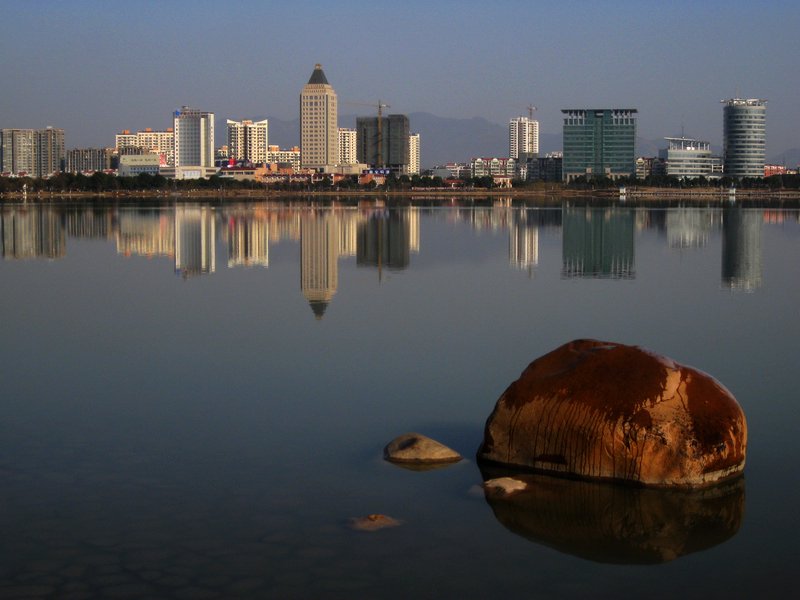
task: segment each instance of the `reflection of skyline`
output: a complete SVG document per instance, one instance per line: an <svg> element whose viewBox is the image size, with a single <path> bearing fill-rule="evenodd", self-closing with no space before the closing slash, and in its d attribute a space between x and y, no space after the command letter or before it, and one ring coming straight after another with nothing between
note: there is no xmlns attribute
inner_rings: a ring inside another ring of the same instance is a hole
<svg viewBox="0 0 800 600"><path fill-rule="evenodd" d="M403 270L409 267L412 249L419 250L419 213L414 209L396 211L388 211L388 213L376 213L358 224L357 237L357 266L374 267L380 271L385 268L391 270Z"/></svg>
<svg viewBox="0 0 800 600"><path fill-rule="evenodd" d="M712 211L708 209L694 209L680 208L666 212L666 226L669 248L701 248L707 246L709 235L712 229L713 221Z"/></svg>
<svg viewBox="0 0 800 600"><path fill-rule="evenodd" d="M309 213L301 219L301 289L315 316L318 320L322 318L338 287L338 268L339 230L337 217L328 210L320 214Z"/></svg>
<svg viewBox="0 0 800 600"><path fill-rule="evenodd" d="M215 216L212 208L205 206L178 205L175 210L175 272L186 278L196 275L214 273L216 267L215 244Z"/></svg>
<svg viewBox="0 0 800 600"><path fill-rule="evenodd" d="M732 207L724 211L722 227L722 284L734 290L749 291L762 287L762 274L761 261L762 257L761 244L761 230L763 218L763 211L750 210L739 207Z"/></svg>
<svg viewBox="0 0 800 600"><path fill-rule="evenodd" d="M420 251L420 224L422 212L429 221L437 220L466 225L480 235L508 235L508 266L531 274L550 258L547 253L552 244L541 246L544 239L561 237L561 275L565 278L634 278L636 236L649 230L670 249L704 249L717 239L722 247L721 284L735 290L752 291L762 286L761 227L800 223L798 211L744 209L739 206L712 208L655 208L568 206L561 209L527 207L517 208L505 200L490 206L457 206L445 208L409 208L387 209L381 204L360 203L358 207L331 206L314 208L274 203L229 203L216 207L197 203L168 206L125 206L37 204L5 205L0 210L0 250L4 259L59 259L66 256L67 239L104 239L114 241L119 256L173 258L176 271L186 277L215 272L217 248L227 253L226 266L270 266L270 246L287 242L301 243L301 289L317 315L322 315L338 289L338 258L353 258L358 266L377 269L379 280L384 272L410 269L412 255Z"/></svg>
<svg viewBox="0 0 800 600"><path fill-rule="evenodd" d="M562 277L631 279L635 278L634 242L634 210L627 208L615 208L565 207L563 211L562 254Z"/></svg>
<svg viewBox="0 0 800 600"><path fill-rule="evenodd" d="M65 228L60 211L54 207L46 206L32 205L27 207L4 209L0 213L0 247L4 259L28 259L41 258L52 259L61 258L66 255Z"/></svg>
<svg viewBox="0 0 800 600"><path fill-rule="evenodd" d="M227 216L227 228L224 232L227 238L228 246L228 268L243 266L247 267L258 266L269 267L269 225L264 215L255 214L251 211L238 211Z"/></svg>

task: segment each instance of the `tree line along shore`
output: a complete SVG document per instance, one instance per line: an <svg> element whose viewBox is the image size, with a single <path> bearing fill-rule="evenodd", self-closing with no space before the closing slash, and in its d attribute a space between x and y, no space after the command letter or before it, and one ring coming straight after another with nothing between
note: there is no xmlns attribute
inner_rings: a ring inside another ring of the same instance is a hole
<svg viewBox="0 0 800 600"><path fill-rule="evenodd" d="M209 197L260 198L304 194L324 196L335 195L372 196L376 195L399 196L423 194L427 196L480 196L529 197L555 196L559 197L588 196L637 198L730 198L800 198L800 175L777 175L766 178L746 179L739 181L726 178L713 182L702 179L683 181L665 177L648 178L644 180L595 178L590 180L579 178L568 183L556 182L514 182L512 188L495 186L492 177L469 178L456 183L435 177L388 177L383 185L359 186L355 180L344 180L335 185L327 178L315 183L295 182L266 185L254 180L238 181L218 176L189 180L176 180L157 175L141 174L134 177L124 177L98 172L91 175L60 173L49 178L0 178L0 198L9 199L21 198L164 197Z"/></svg>

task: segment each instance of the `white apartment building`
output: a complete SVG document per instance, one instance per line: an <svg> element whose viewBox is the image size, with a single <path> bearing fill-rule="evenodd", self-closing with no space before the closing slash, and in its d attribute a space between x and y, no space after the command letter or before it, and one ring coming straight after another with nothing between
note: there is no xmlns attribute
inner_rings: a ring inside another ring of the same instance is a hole
<svg viewBox="0 0 800 600"><path fill-rule="evenodd" d="M248 161L256 164L268 162L267 156L268 152L268 120L254 122L250 120L237 121L227 120L228 155L238 161Z"/></svg>
<svg viewBox="0 0 800 600"><path fill-rule="evenodd" d="M163 154L168 165L174 165L174 133L172 127L165 130L155 130L148 128L131 134L130 130L125 130L115 136L115 149L118 153L122 149L130 147L139 148L143 149L150 153Z"/></svg>
<svg viewBox="0 0 800 600"><path fill-rule="evenodd" d="M539 125L538 121L527 117L518 117L510 120L509 125L509 158L518 159L524 153L531 153L538 154L539 150Z"/></svg>
<svg viewBox="0 0 800 600"><path fill-rule="evenodd" d="M338 131L339 157L338 164L355 164L358 162L357 157L357 133L355 129L343 128L339 128Z"/></svg>
<svg viewBox="0 0 800 600"><path fill-rule="evenodd" d="M301 162L301 166L309 168L321 168L337 164L339 160L338 115L337 96L334 90L327 80L320 64L316 64L308 83L303 88L300 95Z"/></svg>
<svg viewBox="0 0 800 600"><path fill-rule="evenodd" d="M409 137L409 149L408 172L409 175L420 175L420 135L417 133L412 133Z"/></svg>
<svg viewBox="0 0 800 600"><path fill-rule="evenodd" d="M202 111L185 106L174 112L174 177L184 179L207 177L215 172L214 161L214 113ZM170 169L168 176L173 175Z"/></svg>

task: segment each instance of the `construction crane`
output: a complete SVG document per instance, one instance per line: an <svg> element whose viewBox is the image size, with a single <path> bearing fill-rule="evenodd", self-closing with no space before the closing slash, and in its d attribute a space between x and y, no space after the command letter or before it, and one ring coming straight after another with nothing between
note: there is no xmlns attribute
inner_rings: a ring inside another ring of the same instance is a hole
<svg viewBox="0 0 800 600"><path fill-rule="evenodd" d="M529 119L533 121L533 112L537 110L537 107L531 104L529 104L527 108L529 115Z"/></svg>
<svg viewBox="0 0 800 600"><path fill-rule="evenodd" d="M391 106L382 102L380 99L377 103L372 103L345 101L343 104L359 106L368 106L377 109L377 155L376 166L380 168L384 168L382 153L383 146L382 145L383 138L382 131L382 124L383 108L391 108Z"/></svg>

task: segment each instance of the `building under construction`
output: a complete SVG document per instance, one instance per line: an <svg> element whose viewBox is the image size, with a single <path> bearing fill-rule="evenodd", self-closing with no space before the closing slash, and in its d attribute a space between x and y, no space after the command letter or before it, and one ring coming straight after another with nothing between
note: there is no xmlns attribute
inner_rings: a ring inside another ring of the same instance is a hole
<svg viewBox="0 0 800 600"><path fill-rule="evenodd" d="M358 117L356 129L357 133L357 158L359 163L364 163L376 168L386 168L398 175L407 174L409 162L409 140L410 128L408 116L399 114L387 115L389 116L371 117Z"/></svg>

